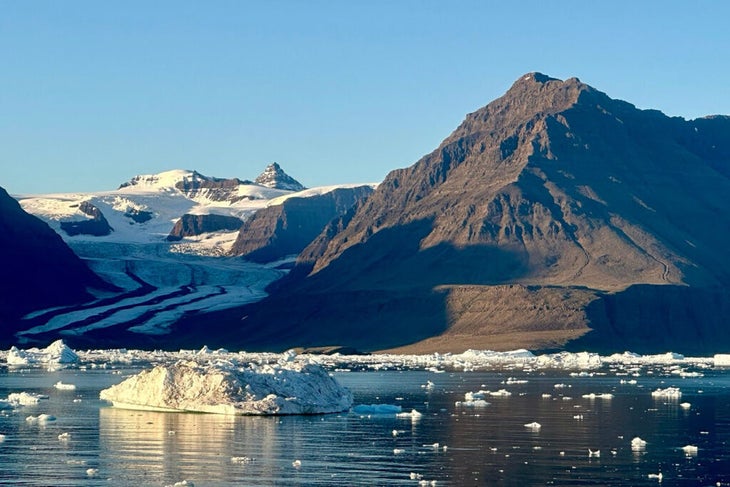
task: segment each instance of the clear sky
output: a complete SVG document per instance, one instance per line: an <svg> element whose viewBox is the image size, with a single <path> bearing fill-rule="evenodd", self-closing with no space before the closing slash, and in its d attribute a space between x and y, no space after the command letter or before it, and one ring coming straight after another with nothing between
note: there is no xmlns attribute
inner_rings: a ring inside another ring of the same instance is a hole
<svg viewBox="0 0 730 487"><path fill-rule="evenodd" d="M529 1L390 1L370 0L312 1L198 1L0 0L0 184L12 194L108 190L138 174L148 174L175 168L194 169L209 176L253 178L273 160L306 186L379 181L393 168L408 166L436 147L468 114L501 95L524 73L538 71L562 79L575 76L613 97L686 118L730 112L730 1Z"/></svg>

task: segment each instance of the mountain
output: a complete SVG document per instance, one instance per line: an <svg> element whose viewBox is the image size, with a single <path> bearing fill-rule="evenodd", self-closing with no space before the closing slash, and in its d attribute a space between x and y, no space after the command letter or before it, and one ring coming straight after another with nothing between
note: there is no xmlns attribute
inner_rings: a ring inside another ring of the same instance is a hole
<svg viewBox="0 0 730 487"><path fill-rule="evenodd" d="M321 214L324 200L330 198L342 204L359 190L351 185L332 186L299 191L270 187L244 179L211 177L192 170L173 170L155 174L137 175L113 191L17 196L24 210L45 221L91 269L119 288L83 305L59 306L16 321L14 336L0 336L0 342L42 344L60 337L73 346L92 347L140 346L161 348L179 346L188 337L171 335L171 325L182 317L220 310L263 299L267 286L287 273L278 266L249 261L229 255L242 224L270 206L280 206L293 197L314 214ZM301 249L328 223L324 220L318 228L307 227L308 234L299 244ZM297 232L298 225L276 229L275 234L286 234L285 241ZM284 180L285 172L277 164L272 186ZM302 220L302 214L294 212L288 221ZM320 202L307 203L311 196ZM198 346L191 340L185 346Z"/></svg>
<svg viewBox="0 0 730 487"><path fill-rule="evenodd" d="M369 350L399 347L411 351L461 351L468 348L501 349L579 348L606 351L660 352L668 349L701 354L730 347L730 336L723 318L730 309L730 261L724 258L730 239L730 118L717 116L688 121L614 99L575 78L560 80L532 72L518 79L505 95L474 112L432 152L408 168L393 170L356 212L341 219L303 251L289 276L272 287L273 294L259 303L215 317L226 340L243 347L308 346L338 344Z"/></svg>
<svg viewBox="0 0 730 487"><path fill-rule="evenodd" d="M306 189L302 184L284 172L282 168L276 163L272 163L266 167L264 171L255 179L255 183L269 188L280 189L292 191L301 191Z"/></svg>
<svg viewBox="0 0 730 487"><path fill-rule="evenodd" d="M231 255L241 256L253 262L270 262L282 259L292 255L297 255L321 233L330 221L343 215L370 195L374 191L371 185L349 187L338 187L325 192L317 191L301 192L296 196L290 196L283 200L272 200L267 207L259 210L243 224L230 251Z"/></svg>
<svg viewBox="0 0 730 487"><path fill-rule="evenodd" d="M39 219L23 211L19 204L4 189L0 187L0 266L3 270L3 276L0 280L0 328L5 335L9 330L15 330L17 322L24 314L44 308L68 305L75 305L94 299L89 290L111 291L113 287L104 282L83 263L51 228Z"/></svg>

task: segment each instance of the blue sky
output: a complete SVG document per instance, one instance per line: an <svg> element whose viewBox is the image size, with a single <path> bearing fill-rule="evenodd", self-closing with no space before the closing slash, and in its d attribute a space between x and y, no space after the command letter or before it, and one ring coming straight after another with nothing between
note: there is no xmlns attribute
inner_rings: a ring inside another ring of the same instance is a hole
<svg viewBox="0 0 730 487"><path fill-rule="evenodd" d="M13 194L114 189L132 176L176 168L195 169L210 176L252 178L273 160L308 187L349 182L379 182L391 169L408 166L436 147L469 113L501 95L524 73L538 71L562 79L574 76L614 97L688 119L715 113L730 114L730 2L722 1L499 1L160 1L52 1L0 0L0 184Z"/></svg>

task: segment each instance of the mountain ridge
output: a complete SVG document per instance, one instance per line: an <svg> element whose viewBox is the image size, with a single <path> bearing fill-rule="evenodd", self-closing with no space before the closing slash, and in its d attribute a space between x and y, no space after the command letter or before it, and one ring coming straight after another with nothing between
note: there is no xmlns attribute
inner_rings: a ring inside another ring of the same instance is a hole
<svg viewBox="0 0 730 487"><path fill-rule="evenodd" d="M285 344L336 344L371 350L409 345L423 351L446 351L426 347L423 341L442 336L441 346L467 329L459 346L527 348L561 348L588 336L590 346L601 347L600 337L616 346L650 347L631 326L669 330L664 345L674 340L688 349L693 343L678 339L689 328L707 344L730 346L719 322L707 309L727 309L730 265L720 257L730 237L727 203L730 125L724 117L689 120L668 117L656 110L640 110L628 102L617 100L573 77L562 81L535 72L520 77L503 96L471 114L434 150L409 167L392 171L365 202L302 252L290 276L272 286L272 296L242 310L246 323L237 325L241 346L274 345L274 338L291 337ZM658 303L690 294L694 296L669 314L665 326L657 321L663 314ZM566 292L579 301L568 320L555 307ZM474 303L496 301L513 302L513 311L475 308ZM629 304L634 315L623 313L624 324L616 322L616 303ZM268 332L262 326L266 323L280 323Z"/></svg>

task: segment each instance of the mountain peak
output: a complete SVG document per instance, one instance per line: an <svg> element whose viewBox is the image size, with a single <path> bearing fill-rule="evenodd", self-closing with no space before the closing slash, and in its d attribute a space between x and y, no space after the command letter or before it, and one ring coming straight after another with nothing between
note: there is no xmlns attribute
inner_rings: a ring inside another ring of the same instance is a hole
<svg viewBox="0 0 730 487"><path fill-rule="evenodd" d="M274 162L267 166L263 172L255 179L255 183L271 188L295 191L300 191L306 188L302 184L284 172L278 163Z"/></svg>

